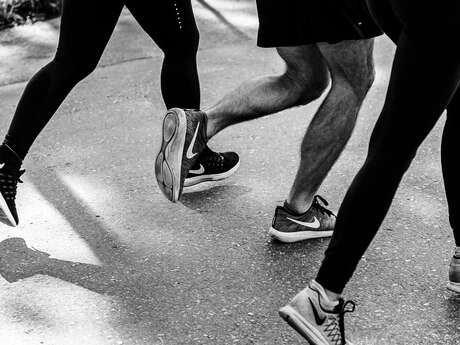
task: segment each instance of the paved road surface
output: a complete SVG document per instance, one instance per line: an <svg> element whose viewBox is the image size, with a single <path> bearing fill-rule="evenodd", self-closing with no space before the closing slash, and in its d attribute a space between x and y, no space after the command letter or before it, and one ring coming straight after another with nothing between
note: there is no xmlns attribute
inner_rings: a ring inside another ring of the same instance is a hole
<svg viewBox="0 0 460 345"><path fill-rule="evenodd" d="M159 142L160 124L164 110L159 89L160 52L140 30L128 13L124 13L101 64L95 73L76 88L35 144L25 164L27 172L19 190L18 203L22 224L17 230L0 226L0 240L12 237L23 237L29 246L52 254L43 273L11 284L0 278L0 345L64 345L293 344L305 343L277 317L277 310L315 275L327 243L326 239L285 246L271 241L267 234L275 206L284 200L296 169L299 143L317 103L229 129L213 140L212 147L221 150L234 150L240 153L243 165L234 177L209 189L197 189L183 196L183 203L173 204L162 198L154 178L153 161ZM440 171L439 150L442 126L441 122L424 144L402 184L385 223L346 291L346 295L359 303L356 312L347 318L348 331L355 344L454 345L460 343L460 299L445 290L447 267L453 244L447 221L446 204ZM273 51L255 48L256 17L253 1L213 0L211 9L195 2L202 38L199 60L203 90L203 105L209 105L244 79L281 70L282 66ZM56 42L58 24L57 20L1 33L0 60L0 110L1 136L5 133L16 103L31 73L49 59ZM336 210L352 178L363 161L370 132L383 101L393 49L388 40L380 38L376 46L377 80L364 106L352 140L320 191ZM0 263L0 267L20 264L7 256Z"/></svg>

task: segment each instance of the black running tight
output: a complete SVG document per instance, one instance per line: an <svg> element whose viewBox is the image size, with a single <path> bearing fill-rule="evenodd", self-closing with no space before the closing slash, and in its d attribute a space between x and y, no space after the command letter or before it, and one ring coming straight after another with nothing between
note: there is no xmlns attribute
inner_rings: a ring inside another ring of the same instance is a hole
<svg viewBox="0 0 460 345"><path fill-rule="evenodd" d="M384 1L394 12L395 16L391 21L380 22L383 29L389 24L400 22L403 31L395 38L396 29L388 30L398 45L392 70L388 91L383 109L372 134L366 161L354 180L346 195L339 212L335 230L316 280L324 287L336 293L341 293L354 271L359 261L371 242L385 217L401 180L412 161L418 148L437 122L443 112L447 107L447 120L445 125L442 143L442 167L449 208L451 226L454 232L456 245L460 247L460 166L456 161L460 144L460 91L457 91L460 83L460 54L457 45L460 34L460 3L456 0L446 0L431 4L429 10L409 7L409 1L387 0L370 0L371 6L374 2L378 7L370 6L376 10L375 19L383 18L378 11ZM412 2L412 6L417 7L418 2ZM444 8L437 8L438 4Z"/></svg>
<svg viewBox="0 0 460 345"><path fill-rule="evenodd" d="M28 84L23 94L4 142L23 159L33 142L75 85L91 73L97 65L121 13L123 6L126 5L137 21L157 45L162 49L164 56L161 78L162 94L167 107L200 108L200 93L196 62L199 35L194 18L190 0L64 0L59 42L55 58L35 75Z"/></svg>

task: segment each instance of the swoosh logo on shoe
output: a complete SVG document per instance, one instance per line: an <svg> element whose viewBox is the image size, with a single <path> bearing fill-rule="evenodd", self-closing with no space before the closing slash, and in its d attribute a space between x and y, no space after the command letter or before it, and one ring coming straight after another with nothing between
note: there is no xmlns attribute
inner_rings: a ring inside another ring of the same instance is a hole
<svg viewBox="0 0 460 345"><path fill-rule="evenodd" d="M200 125L200 123L198 123L197 128L196 126L195 132L193 136L189 146L186 153L186 157L189 159L190 159L194 158L197 154L198 153L193 153L193 149L196 139Z"/></svg>
<svg viewBox="0 0 460 345"><path fill-rule="evenodd" d="M326 320L326 316L325 316L322 318L320 317L318 312L314 304L310 298L308 298L309 301L311 305L313 312L315 320L318 326L319 326L323 325Z"/></svg>
<svg viewBox="0 0 460 345"><path fill-rule="evenodd" d="M189 170L189 174L190 173L198 175L199 174L203 174L205 171L204 167L202 167L204 166L200 164L200 168L196 170Z"/></svg>
<svg viewBox="0 0 460 345"><path fill-rule="evenodd" d="M5 165L5 163L0 163L0 169L4 167Z"/></svg>
<svg viewBox="0 0 460 345"><path fill-rule="evenodd" d="M320 223L318 219L315 216L313 222L304 222L294 219L288 217L286 218L293 222L303 226L315 229L317 229L320 227Z"/></svg>

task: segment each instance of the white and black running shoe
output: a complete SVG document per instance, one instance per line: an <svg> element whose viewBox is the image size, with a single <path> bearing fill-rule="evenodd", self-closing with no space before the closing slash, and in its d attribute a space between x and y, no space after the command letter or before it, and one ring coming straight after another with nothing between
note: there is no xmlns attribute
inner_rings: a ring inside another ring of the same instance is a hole
<svg viewBox="0 0 460 345"><path fill-rule="evenodd" d="M294 297L288 305L280 309L279 314L287 323L312 345L353 345L350 341L346 340L345 335L344 315L349 312L353 312L355 308L355 303L351 301L346 302L341 298L337 305L330 309L323 305L319 291L312 286L303 290Z"/></svg>
<svg viewBox="0 0 460 345"><path fill-rule="evenodd" d="M203 182L213 181L217 181L228 178L238 170L240 163L240 159L237 153L233 152L225 152L221 153L215 152L206 147L200 155L199 159L189 171L184 183L184 187L190 187Z"/></svg>
<svg viewBox="0 0 460 345"><path fill-rule="evenodd" d="M16 226L19 224L19 220L16 208L16 204L15 202L17 190L17 184L22 182L20 179L21 175L26 171L17 169L12 169L3 164L0 164L1 168L0 169L0 222L1 222L10 226Z"/></svg>
<svg viewBox="0 0 460 345"><path fill-rule="evenodd" d="M191 169L198 160L200 154L206 146L207 138L206 132L207 122L207 117L204 112L193 110L186 110L178 108L169 109L164 118L162 133L162 143L160 151L157 156L155 164L155 172L157 181L160 188L163 193L170 201L175 202L180 198L184 185L185 179Z"/></svg>
<svg viewBox="0 0 460 345"><path fill-rule="evenodd" d="M269 233L274 238L282 242L289 243L310 239L328 237L332 236L335 225L336 217L333 212L325 207L329 205L325 199L318 195L315 196L311 207L304 213L297 216L284 207L280 206L276 208L275 213Z"/></svg>

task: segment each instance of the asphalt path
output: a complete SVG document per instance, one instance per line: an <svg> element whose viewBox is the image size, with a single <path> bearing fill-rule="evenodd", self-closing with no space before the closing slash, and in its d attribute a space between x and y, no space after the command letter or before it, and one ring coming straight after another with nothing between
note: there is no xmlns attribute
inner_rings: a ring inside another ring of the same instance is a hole
<svg viewBox="0 0 460 345"><path fill-rule="evenodd" d="M21 260L5 254L20 242L0 242L0 272L15 271L21 280L11 283L0 278L0 345L70 345L287 344L306 344L277 316L277 310L314 277L329 240L318 240L289 245L272 242L267 233L275 209L286 197L298 163L298 145L319 102L230 128L210 142L215 150L234 150L242 156L240 170L227 181L194 189L184 195L181 203L173 204L164 199L155 182L153 164L158 145L164 108L159 87L161 53L125 11L97 71L76 87L34 145L25 163L24 183L19 186L18 203L21 225L14 229L0 225L0 239L21 238L31 247L52 255L38 271L35 259ZM460 345L460 298L446 290L448 264L454 244L448 223L439 152L443 118L418 152L417 157L402 183L386 220L344 294L358 303L355 313L346 315L347 331L354 344L367 345L381 344ZM280 73L283 67L273 50L255 48L257 20L253 1L216 0L194 2L202 38L199 61L204 106L211 104L243 80L270 73ZM0 33L0 135L4 135L26 80L53 55L60 21L55 20ZM384 99L394 48L386 38L379 38L376 43L377 79L364 104L353 137L319 192L337 210L350 182L364 160L370 133Z"/></svg>

